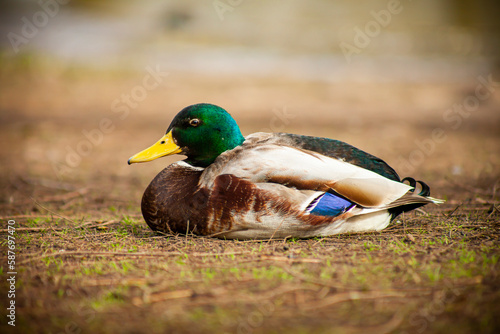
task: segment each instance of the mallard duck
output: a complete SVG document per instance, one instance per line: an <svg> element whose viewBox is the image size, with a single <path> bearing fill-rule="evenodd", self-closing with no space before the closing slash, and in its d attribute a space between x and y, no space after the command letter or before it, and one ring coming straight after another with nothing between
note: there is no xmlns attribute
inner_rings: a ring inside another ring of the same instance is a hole
<svg viewBox="0 0 500 334"><path fill-rule="evenodd" d="M380 159L348 144L337 140L284 133L255 133L244 137L235 121L227 111L215 105L202 103L186 107L175 116L163 137L150 147L136 154L128 160L129 164L150 161L167 155L180 154L187 156L185 160L173 163L161 171L148 186L143 196L141 206L143 217L152 230L168 233L187 233L224 238L254 239L296 237L303 238L334 235L340 233L383 230L398 215L429 203L442 203L440 199L431 198L429 188L425 183L409 178L401 180L393 168ZM415 192L418 182L420 191Z"/></svg>

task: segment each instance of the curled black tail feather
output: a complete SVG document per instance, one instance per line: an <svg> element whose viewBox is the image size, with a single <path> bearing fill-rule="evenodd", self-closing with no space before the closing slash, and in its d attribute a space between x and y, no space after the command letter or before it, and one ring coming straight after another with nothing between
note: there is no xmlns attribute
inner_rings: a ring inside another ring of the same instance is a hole
<svg viewBox="0 0 500 334"><path fill-rule="evenodd" d="M418 194L420 196L426 197L430 196L430 188L427 184L422 181L416 180L411 177L406 177L401 180L401 182L407 181L409 185L413 188L410 192L415 192L417 184L422 188ZM388 209L392 216L391 219L392 220L400 214L404 212L411 211L428 203L413 203L415 204L410 204Z"/></svg>
<svg viewBox="0 0 500 334"><path fill-rule="evenodd" d="M413 193L417 185L417 183L420 184L421 188L421 191L417 194L425 197L430 196L430 188L427 184L422 181L418 181L413 178L409 177L406 177L401 180L401 182L403 182L408 181L409 185L414 188L412 191Z"/></svg>
<svg viewBox="0 0 500 334"><path fill-rule="evenodd" d="M406 177L401 180L402 184L403 183L406 181L408 181L409 185L414 188L416 187L416 183L417 183L415 179L410 177ZM413 189L412 192L414 191Z"/></svg>

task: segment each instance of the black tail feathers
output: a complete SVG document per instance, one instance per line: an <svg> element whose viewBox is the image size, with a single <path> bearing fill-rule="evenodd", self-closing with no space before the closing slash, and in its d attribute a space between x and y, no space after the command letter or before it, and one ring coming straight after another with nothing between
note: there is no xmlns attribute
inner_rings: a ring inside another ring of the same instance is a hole
<svg viewBox="0 0 500 334"><path fill-rule="evenodd" d="M401 182L403 182L408 181L409 185L414 188L412 191L413 192L414 192L418 184L420 185L421 189L418 195L423 196L425 197L430 196L430 188L427 184L422 181L418 181L413 178L409 177L406 177L401 180Z"/></svg>
<svg viewBox="0 0 500 334"><path fill-rule="evenodd" d="M426 197L430 196L430 188L427 184L422 181L415 180L415 179L410 177L406 177L401 180L401 182L407 181L410 186L414 188L409 191L413 192L417 189L417 185L421 186L420 187L420 192L417 194L420 196ZM420 207L427 203L413 203L415 204L410 204L388 209L392 216L391 219L392 220L400 214L404 212L410 211Z"/></svg>

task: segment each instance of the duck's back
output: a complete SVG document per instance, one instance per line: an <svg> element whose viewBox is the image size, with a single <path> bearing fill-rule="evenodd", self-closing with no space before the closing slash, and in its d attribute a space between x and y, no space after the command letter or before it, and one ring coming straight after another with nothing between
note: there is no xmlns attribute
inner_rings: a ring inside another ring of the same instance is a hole
<svg viewBox="0 0 500 334"><path fill-rule="evenodd" d="M326 138L284 133L256 133L246 137L249 140L253 140L260 143L274 143L298 148L315 152L329 157L343 160L349 163L369 170L395 181L400 181L400 178L394 169L381 159L342 141Z"/></svg>

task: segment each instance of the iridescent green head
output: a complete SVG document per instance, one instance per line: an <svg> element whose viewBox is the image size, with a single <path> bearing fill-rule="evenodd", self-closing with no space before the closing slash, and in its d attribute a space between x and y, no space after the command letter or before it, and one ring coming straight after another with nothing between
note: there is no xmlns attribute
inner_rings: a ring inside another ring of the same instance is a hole
<svg viewBox="0 0 500 334"><path fill-rule="evenodd" d="M244 139L237 124L230 114L223 109L215 105L202 103L190 106L183 109L175 116L167 130L166 135L151 147L131 157L128 162L129 164L133 163L150 161L163 156L179 153L187 156L186 162L194 166L205 167L211 164L221 153L234 148L242 144Z"/></svg>

